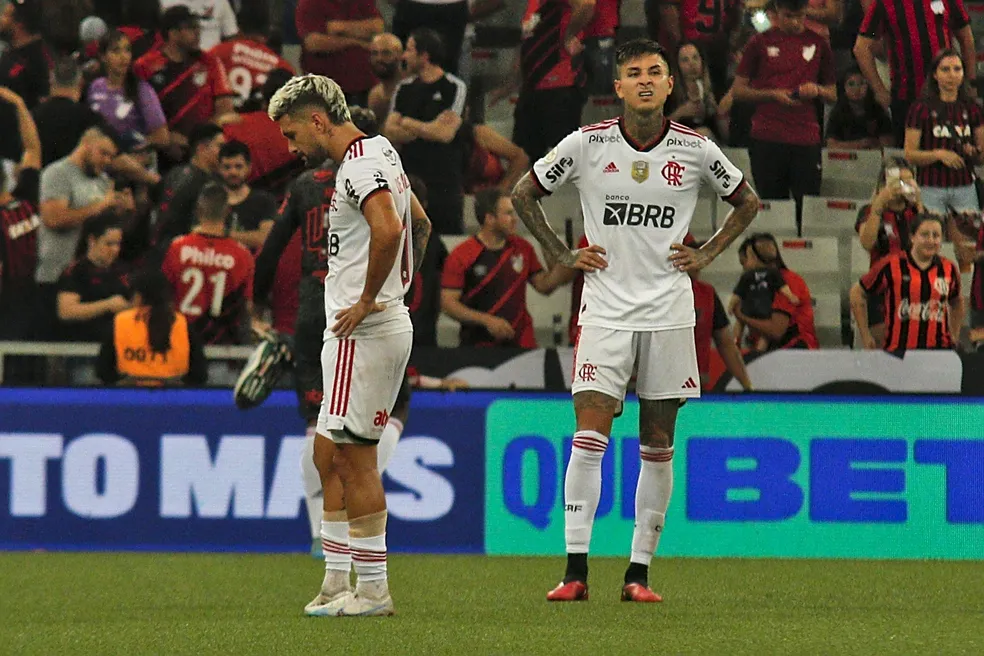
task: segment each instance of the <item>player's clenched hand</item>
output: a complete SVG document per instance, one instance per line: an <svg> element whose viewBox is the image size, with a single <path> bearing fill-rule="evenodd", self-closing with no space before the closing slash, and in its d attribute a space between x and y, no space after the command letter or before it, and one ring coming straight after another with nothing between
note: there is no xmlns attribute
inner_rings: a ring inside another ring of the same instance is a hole
<svg viewBox="0 0 984 656"><path fill-rule="evenodd" d="M709 265L712 259L707 252L674 242L670 247L674 253L670 255L669 259L675 268L682 272L697 271Z"/></svg>
<svg viewBox="0 0 984 656"><path fill-rule="evenodd" d="M488 331L496 341L506 341L512 339L515 335L515 331L512 325L503 318L495 316L490 316L485 326Z"/></svg>
<svg viewBox="0 0 984 656"><path fill-rule="evenodd" d="M383 311L386 306L378 303L360 300L359 302L335 315L336 322L332 328L333 334L340 338L345 338L350 337L359 324L370 314Z"/></svg>
<svg viewBox="0 0 984 656"><path fill-rule="evenodd" d="M605 249L598 245L590 245L585 248L570 251L566 254L561 256L560 263L564 266L581 270L587 272L593 272L598 270L607 268L608 264L604 257L606 253Z"/></svg>

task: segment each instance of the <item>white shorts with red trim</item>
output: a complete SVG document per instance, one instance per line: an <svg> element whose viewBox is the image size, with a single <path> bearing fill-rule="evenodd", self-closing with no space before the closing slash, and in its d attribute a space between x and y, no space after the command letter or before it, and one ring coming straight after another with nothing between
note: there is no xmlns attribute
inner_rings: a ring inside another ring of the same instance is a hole
<svg viewBox="0 0 984 656"><path fill-rule="evenodd" d="M324 382L324 394L317 424L317 432L339 443L371 444L379 441L397 397L409 359L412 343L412 333L407 332L394 335L325 340L322 352L322 371Z"/></svg>
<svg viewBox="0 0 984 656"><path fill-rule="evenodd" d="M700 381L697 363L693 327L647 332L638 332L609 329L596 326L581 326L575 347L572 392L596 391L623 401L631 375L637 370L636 391L640 399L655 400L675 398L700 398Z"/></svg>

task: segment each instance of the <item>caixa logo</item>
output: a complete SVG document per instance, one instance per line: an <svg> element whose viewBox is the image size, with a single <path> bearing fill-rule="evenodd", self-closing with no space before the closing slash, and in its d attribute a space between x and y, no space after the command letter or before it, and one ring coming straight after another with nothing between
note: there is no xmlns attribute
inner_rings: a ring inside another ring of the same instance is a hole
<svg viewBox="0 0 984 656"><path fill-rule="evenodd" d="M603 224L610 226L646 226L650 225L655 228L671 228L674 224L676 208L672 206L646 205L635 203L606 203L604 210Z"/></svg>
<svg viewBox="0 0 984 656"><path fill-rule="evenodd" d="M57 433L0 433L0 465L9 460L9 501L4 511L12 518L42 518L51 511L50 504L60 502L69 513L81 518L110 519L122 517L149 502L155 504L155 519L295 519L302 514L304 492L299 470L304 437L285 436L274 442L276 449L269 451L266 437L251 435L225 435L213 441L202 435L162 435L157 445L109 433L92 433L69 439ZM393 518L413 522L433 521L446 516L455 503L455 489L442 472L454 465L454 455L449 445L434 437L416 436L401 439L385 474L402 489L387 493L388 511ZM139 499L141 492L147 495L152 487L153 499ZM157 484L148 487L145 478ZM270 452L275 461L266 461Z"/></svg>

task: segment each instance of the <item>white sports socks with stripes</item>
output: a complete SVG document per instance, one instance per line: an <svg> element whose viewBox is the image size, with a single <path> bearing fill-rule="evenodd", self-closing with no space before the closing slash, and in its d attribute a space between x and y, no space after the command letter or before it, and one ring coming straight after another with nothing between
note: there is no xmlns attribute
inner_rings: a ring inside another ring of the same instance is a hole
<svg viewBox="0 0 984 656"><path fill-rule="evenodd" d="M641 468L636 491L635 504L636 518L632 541L630 562L648 566L656 551L665 520L673 485L673 448L648 447L640 445Z"/></svg>
<svg viewBox="0 0 984 656"><path fill-rule="evenodd" d="M588 553L593 524L601 493L601 463L610 438L595 431L584 430L574 433L571 456L565 477L565 536L567 553Z"/></svg>

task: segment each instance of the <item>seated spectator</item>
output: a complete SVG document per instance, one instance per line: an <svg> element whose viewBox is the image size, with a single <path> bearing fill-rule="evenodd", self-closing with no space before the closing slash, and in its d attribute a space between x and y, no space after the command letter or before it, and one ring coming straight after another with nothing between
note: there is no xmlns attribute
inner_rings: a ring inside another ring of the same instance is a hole
<svg viewBox="0 0 984 656"><path fill-rule="evenodd" d="M278 207L276 198L268 192L253 188L247 183L250 173L251 163L250 152L247 146L241 142L234 141L223 144L219 151L218 164L218 172L228 194L229 206L229 216L227 226L229 236L238 241L249 249L255 251L261 248L273 224Z"/></svg>
<svg viewBox="0 0 984 656"><path fill-rule="evenodd" d="M859 69L855 67L845 73L839 81L837 101L831 110L826 129L826 144L828 148L849 150L876 149L895 146L891 119L883 107L879 105L864 76Z"/></svg>
<svg viewBox="0 0 984 656"><path fill-rule="evenodd" d="M460 131L464 136L465 171L464 187L465 193L473 194L480 190L495 187L510 193L512 188L522 175L529 169L530 161L524 150L486 124L474 124L467 120Z"/></svg>
<svg viewBox="0 0 984 656"><path fill-rule="evenodd" d="M114 315L130 307L129 290L125 277L117 262L122 242L122 229L116 216L111 213L103 213L87 221L83 229L76 260L58 279L57 314L60 324L58 335L64 340L78 342L103 342L112 332L112 319Z"/></svg>
<svg viewBox="0 0 984 656"><path fill-rule="evenodd" d="M207 183L217 179L219 150L225 142L222 128L210 123L205 123L195 128L189 137L189 148L191 155L188 164L172 169L165 178L162 185L162 193L154 222L155 239L154 244L166 248L168 242L175 237L189 233L194 226L194 209L201 191Z"/></svg>
<svg viewBox="0 0 984 656"><path fill-rule="evenodd" d="M934 58L922 90L922 98L911 105L907 119L904 145L906 159L919 168L917 177L922 193L922 201L928 211L943 214L951 210L961 212L980 210L974 179L974 167L984 162L984 115L979 104L970 95L960 55L955 49L941 50Z"/></svg>
<svg viewBox="0 0 984 656"><path fill-rule="evenodd" d="M862 245L870 254L870 266L874 267L878 261L888 255L907 251L910 247L910 227L918 215L924 211L913 167L903 158L889 157L884 160L878 183L870 203L860 209L855 227ZM882 343L884 336L884 312L881 295L868 295L868 314L869 328L877 343Z"/></svg>
<svg viewBox="0 0 984 656"><path fill-rule="evenodd" d="M224 39L231 38L238 34L239 30L235 13L229 0L160 0L160 5L165 16L172 10L179 7L198 17L201 27L199 36L195 43L196 50L207 51L219 44ZM166 19L162 19L162 23L166 23Z"/></svg>
<svg viewBox="0 0 984 656"><path fill-rule="evenodd" d="M277 124L269 118L266 109L270 99L291 77L291 72L284 69L276 69L269 74L261 90L262 104L257 111L239 114L237 119L224 124L223 131L227 141L240 141L248 146L251 156L251 168L248 183L253 186L267 190L281 201L288 184L304 170L304 164L302 160L290 152L287 141Z"/></svg>
<svg viewBox="0 0 984 656"><path fill-rule="evenodd" d="M758 319L745 315L739 305L734 310L735 318L764 338L766 350L796 348L817 349L819 345L816 335L811 293L804 280L786 267L774 236L767 233L757 233L746 238L739 248L739 257L744 269L752 269L764 266L776 268L800 303L795 305L784 294L775 294L772 302L771 315L768 319Z"/></svg>
<svg viewBox="0 0 984 656"><path fill-rule="evenodd" d="M144 143L163 150L176 147L178 154L182 145L187 146L187 140L182 137L173 144L160 102L153 88L146 82L137 78L131 66L131 44L129 39L122 31L114 30L107 33L99 42L99 54L104 75L94 80L87 89L87 103L119 136L122 150L129 152Z"/></svg>
<svg viewBox="0 0 984 656"><path fill-rule="evenodd" d="M734 289L729 308L733 315L739 306L743 316L764 320L771 318L773 303L776 295L781 293L792 305L798 305L801 301L791 290L778 270L764 265L760 262L743 262L745 270ZM736 341L740 343L745 327L743 321L737 320L735 328ZM760 343L755 350L763 351L767 349L767 343ZM744 253L746 258L755 258L754 253L750 249Z"/></svg>
<svg viewBox="0 0 984 656"><path fill-rule="evenodd" d="M0 167L0 340L23 340L32 338L31 321L35 292L34 274L37 264L37 229L40 224L38 213L41 147L36 128L24 101L10 90L0 87L0 99L16 107L18 114L18 131L25 150L17 168L16 186L9 192L4 167Z"/></svg>
<svg viewBox="0 0 984 656"><path fill-rule="evenodd" d="M443 242L439 237L432 235L428 242L424 255L405 298L414 328L413 345L437 347L437 323L441 309L441 278L448 256L448 252ZM409 175L411 190L425 211L428 206L428 191L425 184L418 176Z"/></svg>
<svg viewBox="0 0 984 656"><path fill-rule="evenodd" d="M235 37L221 42L210 50L209 54L221 62L228 76L229 86L235 94L233 101L237 112L258 110L263 103L262 87L271 71L281 69L294 73L293 66L267 45L268 12L264 0L244 0L240 23L241 33Z"/></svg>
<svg viewBox="0 0 984 656"><path fill-rule="evenodd" d="M912 224L911 245L908 252L896 252L882 259L850 289L850 303L864 349L881 349L900 355L911 349L953 349L959 342L964 313L960 274L956 264L940 255L943 235L943 219L937 215L921 213ZM885 338L879 344L868 329L868 295L883 295Z"/></svg>
<svg viewBox="0 0 984 656"><path fill-rule="evenodd" d="M687 42L681 44L676 54L674 76L675 83L670 99L671 112L668 117L722 144L727 143L728 133L728 122L726 114L721 114L711 86L710 77L701 52L695 44Z"/></svg>
<svg viewBox="0 0 984 656"><path fill-rule="evenodd" d="M250 319L252 315L254 260L252 254L238 242L226 236L226 224L229 210L227 193L219 182L209 182L202 188L195 206L195 213L198 225L192 233L179 237L172 242L165 255L161 269L174 289L179 311L188 316L192 323L192 329L198 332L206 344L244 344L249 341Z"/></svg>
<svg viewBox="0 0 984 656"><path fill-rule="evenodd" d="M461 324L460 340L461 346L506 346L522 348L536 348L533 322L526 305L526 282L541 294L550 295L561 283L561 267L557 264L548 273L541 265L531 244L514 234L517 220L510 196L499 189L489 189L476 194L476 211L481 227L478 233L455 248L446 260L442 276L441 310Z"/></svg>
<svg viewBox="0 0 984 656"><path fill-rule="evenodd" d="M131 287L133 307L115 314L109 334L101 346L96 366L96 374L107 385L119 384L157 387L170 384L204 385L207 377L207 362L200 338L190 329L188 319L175 309L169 283L160 271L148 270L134 276Z"/></svg>
<svg viewBox="0 0 984 656"><path fill-rule="evenodd" d="M752 385L741 353L738 349L731 330L727 313L713 286L701 280L698 271L689 271L694 297L696 323L694 329L695 344L702 390L707 391L710 387L711 365L711 343L712 339L719 354L727 370L742 386L745 391L752 391ZM685 240L685 244L698 249L704 244L696 242L690 238ZM579 277L583 279L583 272L578 271Z"/></svg>
<svg viewBox="0 0 984 656"><path fill-rule="evenodd" d="M156 92L171 130L189 137L195 127L213 121L222 122L234 115L233 92L229 87L227 74L222 63L210 55L199 50L199 18L182 4L166 9L161 18L161 33L165 42L159 48L148 52L134 63L134 71L139 78L149 82Z"/></svg>
<svg viewBox="0 0 984 656"><path fill-rule="evenodd" d="M38 262L34 280L38 283L37 306L37 329L39 338L49 338L47 332L54 331L57 324L56 310L57 282L74 257L79 244L86 246L85 241L80 239L83 224L90 218L109 212L119 217L133 209L133 198L125 192L115 192L113 183L105 171L116 152L115 143L98 128L89 128L70 155L49 165L42 171L40 185L40 211L41 225L38 229Z"/></svg>

